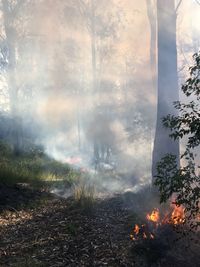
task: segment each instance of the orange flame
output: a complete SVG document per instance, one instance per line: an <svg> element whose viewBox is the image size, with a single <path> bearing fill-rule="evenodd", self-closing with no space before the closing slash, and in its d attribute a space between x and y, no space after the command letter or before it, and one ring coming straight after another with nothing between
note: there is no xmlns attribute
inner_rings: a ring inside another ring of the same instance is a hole
<svg viewBox="0 0 200 267"><path fill-rule="evenodd" d="M140 227L136 224L132 231L132 233L130 235L131 240L138 240L141 236L144 239L154 239L154 234L148 231L148 226L147 228L145 224L141 225L141 227Z"/></svg>
<svg viewBox="0 0 200 267"><path fill-rule="evenodd" d="M178 225L184 223L185 221L185 217L184 208L181 206L177 206L175 205L174 209L171 216L171 220L174 225Z"/></svg>
<svg viewBox="0 0 200 267"><path fill-rule="evenodd" d="M151 213L146 215L147 220L158 223L160 219L160 214L158 209L154 209Z"/></svg>
<svg viewBox="0 0 200 267"><path fill-rule="evenodd" d="M138 236L140 229L140 227L136 224L134 228L133 227L133 232L134 233L130 234L130 238L133 240L136 240L136 238L134 237Z"/></svg>
<svg viewBox="0 0 200 267"><path fill-rule="evenodd" d="M147 223L140 226L137 223L131 232L130 237L132 240L138 240L139 237L142 237L144 239L154 239L155 237L155 231L160 225L165 224L179 225L184 223L185 221L185 210L182 206L178 206L174 204L173 205L173 210L167 214L162 218L161 217L159 209L155 208L152 212L146 215L146 219L151 222L153 222L153 225L154 229L150 231L148 230L150 229Z"/></svg>
<svg viewBox="0 0 200 267"><path fill-rule="evenodd" d="M140 228L139 227L136 223L134 230L134 232L137 236L139 233Z"/></svg>

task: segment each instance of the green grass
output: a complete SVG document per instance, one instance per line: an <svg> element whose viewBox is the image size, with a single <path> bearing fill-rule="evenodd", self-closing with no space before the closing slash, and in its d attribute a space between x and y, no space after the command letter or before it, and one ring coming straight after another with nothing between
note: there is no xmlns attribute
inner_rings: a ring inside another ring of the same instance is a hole
<svg viewBox="0 0 200 267"><path fill-rule="evenodd" d="M18 183L27 183L37 188L44 187L50 187L55 184L57 185L65 183L65 184L70 186L74 181L78 179L80 173L75 172L70 169L69 165L61 163L52 159L40 151L33 151L28 153L24 153L17 157L12 154L11 148L7 145L0 142L0 183L3 183L7 185L12 185Z"/></svg>

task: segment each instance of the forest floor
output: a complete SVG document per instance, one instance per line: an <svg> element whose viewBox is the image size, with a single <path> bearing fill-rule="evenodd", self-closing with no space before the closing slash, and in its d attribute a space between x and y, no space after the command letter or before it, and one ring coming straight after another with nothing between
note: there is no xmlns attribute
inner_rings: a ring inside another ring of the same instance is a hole
<svg viewBox="0 0 200 267"><path fill-rule="evenodd" d="M154 262L149 263L144 256L138 256L132 252L134 248L133 241L130 240L130 231L134 224L137 220L137 216L132 206L135 205L135 210L138 210L138 199L134 198L130 201L131 195L118 195L103 199L97 199L94 204L89 210L85 210L71 198L65 199L57 197L47 192L40 192L23 185L17 185L11 187L0 185L0 267L13 266L17 267L45 266L49 267L70 266L74 267L85 266L97 266L101 267L106 266L112 267L123 266L143 266L148 267L152 266L169 267L196 267L200 266L200 261L198 256L200 251L195 248L195 253L187 252L174 245L175 249L173 254L166 253L158 263Z"/></svg>

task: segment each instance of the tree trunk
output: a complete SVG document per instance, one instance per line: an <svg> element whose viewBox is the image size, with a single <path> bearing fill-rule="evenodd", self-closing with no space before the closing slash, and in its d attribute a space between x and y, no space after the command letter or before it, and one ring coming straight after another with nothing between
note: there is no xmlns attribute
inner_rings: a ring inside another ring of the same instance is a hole
<svg viewBox="0 0 200 267"><path fill-rule="evenodd" d="M177 160L179 161L179 142L173 140L169 137L170 131L163 127L162 118L168 114L172 114L176 115L176 112L173 106L173 101L177 101L179 98L178 82L177 69L177 58L176 35L176 18L175 5L174 0L157 0L157 12L158 32L158 36L157 40L158 44L158 87L157 118L156 131L155 135L153 155L152 172L153 178L156 173L156 167L157 163L162 157L168 153L173 154L177 156Z"/></svg>
<svg viewBox="0 0 200 267"><path fill-rule="evenodd" d="M94 0L91 0L91 51L92 69L92 94L95 94L96 92L96 81L97 83L96 76L96 30L95 13ZM94 147L93 145L94 160L98 162L99 160L99 151L98 140L95 139L97 139L95 135L94 138Z"/></svg>
<svg viewBox="0 0 200 267"><path fill-rule="evenodd" d="M6 40L8 49L9 57L7 77L8 87L9 97L10 107L10 111L13 119L12 130L12 137L11 135L14 151L14 152L17 156L19 154L21 145L21 122L19 114L18 92L18 90L16 80L16 49L17 35L16 30L13 25L13 17L12 12L9 6L9 2L7 0L3 0L2 2L2 6L4 19L4 24L6 36Z"/></svg>
<svg viewBox="0 0 200 267"><path fill-rule="evenodd" d="M157 86L156 81L157 72L156 51L156 39L157 35L156 30L157 30L156 25L156 1L154 0L146 0L147 9L147 13L150 27L150 62L152 81L153 88L155 91Z"/></svg>
<svg viewBox="0 0 200 267"><path fill-rule="evenodd" d="M95 17L95 13L94 0L91 0L91 43L92 59L92 88L94 94L96 87L96 36Z"/></svg>

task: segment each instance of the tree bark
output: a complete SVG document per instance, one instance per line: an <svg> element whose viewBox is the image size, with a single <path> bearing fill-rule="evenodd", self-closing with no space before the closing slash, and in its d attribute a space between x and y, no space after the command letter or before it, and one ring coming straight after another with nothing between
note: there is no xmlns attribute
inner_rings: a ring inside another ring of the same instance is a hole
<svg viewBox="0 0 200 267"><path fill-rule="evenodd" d="M157 34L156 29L157 31L156 24L156 1L154 0L146 0L147 9L147 13L150 27L150 64L151 68L152 84L155 91L157 86L156 80L157 72L156 51L156 42Z"/></svg>
<svg viewBox="0 0 200 267"><path fill-rule="evenodd" d="M176 34L176 19L175 0L157 0L157 11L158 35L157 39L158 55L158 79L157 84L158 88L157 111L157 119L155 136L153 154L153 158L152 169L153 181L156 174L156 167L157 163L162 157L168 153L176 155L179 163L179 142L173 140L169 137L170 131L163 127L162 120L163 117L169 114L173 114L176 115L176 112L173 106L173 102L179 99L178 81L177 68L177 57Z"/></svg>

